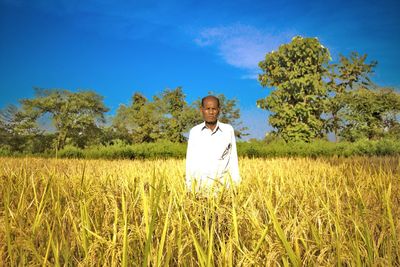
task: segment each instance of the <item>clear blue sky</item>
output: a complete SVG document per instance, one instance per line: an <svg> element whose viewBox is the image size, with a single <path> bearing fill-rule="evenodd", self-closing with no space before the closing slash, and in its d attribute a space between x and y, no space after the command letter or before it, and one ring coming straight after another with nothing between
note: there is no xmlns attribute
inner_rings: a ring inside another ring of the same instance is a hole
<svg viewBox="0 0 400 267"><path fill-rule="evenodd" d="M293 36L318 37L321 43L330 50L333 60L337 60L339 54L347 55L352 51L368 54L368 59L379 61L373 80L383 86L400 87L400 1L291 1L224 1L174 1L48 0L0 0L0 109L9 104L18 104L18 99L33 97L33 87L94 90L104 97L105 104L111 109L110 115L114 114L120 104L128 104L134 91L140 91L149 98L167 88L182 86L189 103L211 91L224 94L230 98L236 97L239 101L244 124L250 127L251 137L262 137L268 129L266 111L258 110L255 105L256 100L268 95L269 89L262 88L257 81L258 62L264 58L265 54L290 41Z"/></svg>

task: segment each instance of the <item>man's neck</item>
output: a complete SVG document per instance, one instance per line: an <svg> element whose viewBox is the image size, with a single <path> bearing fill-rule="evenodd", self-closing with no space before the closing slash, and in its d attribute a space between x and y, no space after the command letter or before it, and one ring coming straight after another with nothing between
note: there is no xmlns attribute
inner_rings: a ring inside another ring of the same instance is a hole
<svg viewBox="0 0 400 267"><path fill-rule="evenodd" d="M206 127L212 131L214 131L217 125L217 121L215 122L205 122Z"/></svg>

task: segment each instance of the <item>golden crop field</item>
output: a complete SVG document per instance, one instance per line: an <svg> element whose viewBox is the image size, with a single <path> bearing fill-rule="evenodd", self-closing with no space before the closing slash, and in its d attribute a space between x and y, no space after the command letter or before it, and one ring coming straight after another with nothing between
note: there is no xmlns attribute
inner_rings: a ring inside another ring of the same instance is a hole
<svg viewBox="0 0 400 267"><path fill-rule="evenodd" d="M0 158L0 261L7 266L176 266L400 266L400 157L374 158L354 157L350 158L318 158L240 159L240 169L243 181L239 187L226 189L217 188L212 194L195 194L186 192L184 181L184 160L111 161L99 160L66 160L27 158Z"/></svg>

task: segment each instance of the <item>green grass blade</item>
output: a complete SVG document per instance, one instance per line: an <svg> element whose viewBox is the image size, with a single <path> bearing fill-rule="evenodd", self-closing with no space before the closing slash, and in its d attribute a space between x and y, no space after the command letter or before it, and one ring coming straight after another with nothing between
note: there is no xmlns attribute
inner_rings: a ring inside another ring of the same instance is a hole
<svg viewBox="0 0 400 267"><path fill-rule="evenodd" d="M266 200L266 204L268 212L269 215L272 220L274 228L286 251L293 266L300 266L300 260L287 240L282 228L275 214L275 212L270 201L271 200Z"/></svg>

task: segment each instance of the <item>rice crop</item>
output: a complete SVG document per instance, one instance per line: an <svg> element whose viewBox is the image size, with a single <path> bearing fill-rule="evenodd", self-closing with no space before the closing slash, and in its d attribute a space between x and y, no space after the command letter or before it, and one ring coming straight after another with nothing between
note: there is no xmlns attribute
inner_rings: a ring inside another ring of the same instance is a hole
<svg viewBox="0 0 400 267"><path fill-rule="evenodd" d="M186 190L184 178L184 160L178 159L150 160L99 160L16 158L0 158L0 262L7 266L255 266L400 266L400 157L352 157L348 158L318 158L240 159L241 184L237 187L226 188L217 186L206 192L191 193Z"/></svg>

